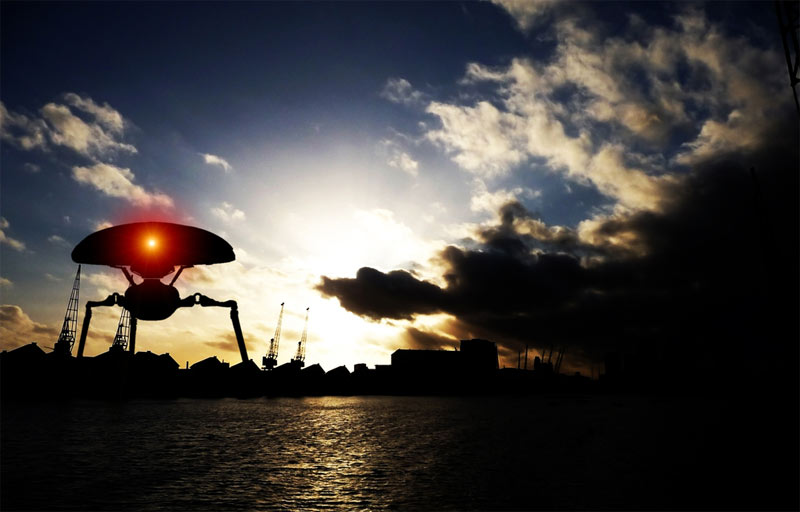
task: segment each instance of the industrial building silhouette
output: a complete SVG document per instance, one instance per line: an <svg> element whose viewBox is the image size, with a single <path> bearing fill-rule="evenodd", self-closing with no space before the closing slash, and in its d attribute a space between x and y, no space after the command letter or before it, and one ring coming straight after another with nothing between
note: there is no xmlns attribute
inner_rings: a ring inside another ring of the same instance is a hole
<svg viewBox="0 0 800 512"><path fill-rule="evenodd" d="M0 354L0 387L3 399L116 398L237 397L331 395L449 395L532 392L554 389L555 376L550 372L513 369L499 369L497 343L480 339L461 340L459 350L428 350L398 349L391 355L391 364L368 368L366 364L356 364L352 372L342 365L326 372L318 363L303 367L296 359L270 370L262 370L252 360L232 365L213 356L183 368L168 354L155 354L149 351L131 353L116 345L98 356L77 358L57 351L47 353L34 342ZM576 376L560 376L559 387L589 386L592 381Z"/></svg>

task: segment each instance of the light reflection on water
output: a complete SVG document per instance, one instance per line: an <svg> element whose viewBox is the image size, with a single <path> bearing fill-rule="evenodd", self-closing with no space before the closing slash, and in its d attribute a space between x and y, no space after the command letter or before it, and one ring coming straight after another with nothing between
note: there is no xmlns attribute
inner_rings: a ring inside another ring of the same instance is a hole
<svg viewBox="0 0 800 512"><path fill-rule="evenodd" d="M137 401L119 403L91 402L4 407L2 439L2 508L138 510L261 509L309 510L324 509L520 509L593 508L596 503L639 503L631 496L662 504L667 496L661 475L648 474L657 455L651 434L662 427L668 410L641 403L613 404L606 398L524 398L325 397L292 399Z"/></svg>

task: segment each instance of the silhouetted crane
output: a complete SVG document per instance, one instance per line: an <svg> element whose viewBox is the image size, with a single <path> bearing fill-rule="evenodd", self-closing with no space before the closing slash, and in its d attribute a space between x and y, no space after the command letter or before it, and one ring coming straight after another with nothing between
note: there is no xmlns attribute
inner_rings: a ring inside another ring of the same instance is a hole
<svg viewBox="0 0 800 512"><path fill-rule="evenodd" d="M117 330L112 345L112 350L125 351L129 345L129 341L131 341L131 346L134 346L135 342L133 338L135 337L135 319L131 319L128 309L122 308Z"/></svg>
<svg viewBox="0 0 800 512"><path fill-rule="evenodd" d="M310 306L306 310L306 314L305 318L304 327L300 341L298 342L298 346L297 351L295 357L291 362L303 368L305 357L307 336L307 332L309 312Z"/></svg>
<svg viewBox="0 0 800 512"><path fill-rule="evenodd" d="M78 310L81 265L78 266L77 272L75 277L62 328L57 341L54 347L54 352L70 356L75 340Z"/></svg>
<svg viewBox="0 0 800 512"><path fill-rule="evenodd" d="M284 313L284 303L282 302L274 337L270 341L269 351L267 356L262 358L263 369L272 369L277 364L278 352L279 347L281 330L283 313Z"/></svg>

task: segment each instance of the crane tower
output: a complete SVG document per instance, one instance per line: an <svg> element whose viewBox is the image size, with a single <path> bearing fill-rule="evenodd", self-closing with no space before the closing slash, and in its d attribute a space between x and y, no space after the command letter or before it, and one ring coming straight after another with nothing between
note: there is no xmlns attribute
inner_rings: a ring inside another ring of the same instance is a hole
<svg viewBox="0 0 800 512"><path fill-rule="evenodd" d="M130 313L126 308L122 308L122 310L118 326L112 345L112 350L124 351L128 348L129 342L135 334Z"/></svg>
<svg viewBox="0 0 800 512"><path fill-rule="evenodd" d="M305 358L307 336L307 332L309 311L310 307L307 307L306 312L304 327L300 341L298 342L298 346L297 351L295 357L291 362L301 367L303 367Z"/></svg>
<svg viewBox="0 0 800 512"><path fill-rule="evenodd" d="M282 302L276 329L274 336L270 341L268 355L262 358L262 363L263 369L272 369L277 364L278 352L279 347L281 330L283 313L284 313L284 303Z"/></svg>
<svg viewBox="0 0 800 512"><path fill-rule="evenodd" d="M78 311L80 276L81 267L79 264L75 277L62 328L57 341L54 347L54 352L65 355L71 355L71 351L75 341Z"/></svg>

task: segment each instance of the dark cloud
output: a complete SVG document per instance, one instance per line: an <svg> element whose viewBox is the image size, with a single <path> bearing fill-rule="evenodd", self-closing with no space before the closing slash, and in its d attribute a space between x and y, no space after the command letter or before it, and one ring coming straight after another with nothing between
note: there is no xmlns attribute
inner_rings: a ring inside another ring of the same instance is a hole
<svg viewBox="0 0 800 512"><path fill-rule="evenodd" d="M500 224L494 227L490 227L479 234L482 242L497 248L515 249L525 249L536 248L553 251L576 251L581 245L577 234L574 230L560 226L547 226L537 215L530 213L520 202L510 202L501 207L499 213Z"/></svg>
<svg viewBox="0 0 800 512"><path fill-rule="evenodd" d="M383 273L371 268L360 268L355 279L323 277L318 289L327 296L336 296L347 310L369 318L409 319L416 315L443 312L454 315L464 329L495 340L515 351L522 344L567 346L580 353L599 355L608 350L654 350L694 362L701 367L747 364L743 358L769 360L787 355L797 343L798 267L798 154L795 142L744 155L730 155L697 165L674 190L666 191L661 212L643 211L602 220L595 225L593 244L582 241L573 230L548 228L516 202L502 207L499 224L483 231L468 249L449 245L439 256L445 270L443 288L401 271ZM414 328L407 333L414 346L439 346L440 340ZM797 135L796 123L787 133Z"/></svg>
<svg viewBox="0 0 800 512"><path fill-rule="evenodd" d="M445 300L445 296L440 288L434 285L417 279L406 271L396 270L385 274L372 268L364 267L359 270L355 279L333 279L323 276L318 288L326 295L338 297L343 307L362 316L378 319L385 318L408 319L414 315L435 313L442 310Z"/></svg>

